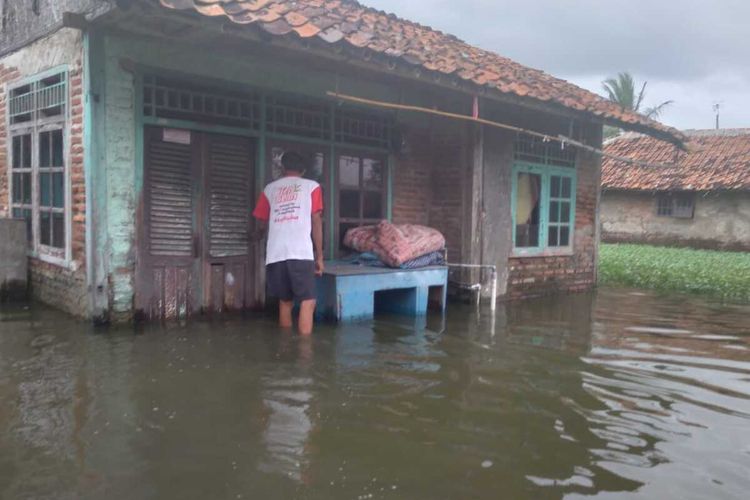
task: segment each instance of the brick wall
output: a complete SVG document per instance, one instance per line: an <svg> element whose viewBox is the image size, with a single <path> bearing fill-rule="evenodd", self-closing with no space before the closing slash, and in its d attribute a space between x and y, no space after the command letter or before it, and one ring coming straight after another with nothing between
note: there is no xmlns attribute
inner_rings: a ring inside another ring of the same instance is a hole
<svg viewBox="0 0 750 500"><path fill-rule="evenodd" d="M426 130L410 129L404 135L405 150L397 155L393 175L393 222L399 224L407 223L429 225L430 209L432 202L432 194L431 183L433 154L432 153L430 133Z"/></svg>
<svg viewBox="0 0 750 500"><path fill-rule="evenodd" d="M508 285L508 299L519 299L547 295L560 292L578 292L590 289L596 284L596 270L597 234L595 229L597 222L597 203L600 181L600 161L592 155L580 152L578 158L574 245L572 255L562 256L510 257L509 262Z"/></svg>
<svg viewBox="0 0 750 500"><path fill-rule="evenodd" d="M84 269L73 270L37 259L32 258L29 262L29 278L32 294L35 299L58 308L73 315L82 317L86 315L87 309L86 281Z"/></svg>
<svg viewBox="0 0 750 500"><path fill-rule="evenodd" d="M464 137L459 130L454 133L443 132L433 136L433 174L431 180L431 186L433 193L433 201L430 206L429 215L430 225L440 230L446 238L449 259L461 261L463 206L463 182L467 167L465 163L461 141Z"/></svg>
<svg viewBox="0 0 750 500"><path fill-rule="evenodd" d="M409 223L426 225L440 230L446 237L449 255L458 258L461 246L462 188L464 166L462 162L461 132L451 133L444 132L438 133L424 129L413 128L405 132L406 151L397 155L393 183L393 222L398 223Z"/></svg>
<svg viewBox="0 0 750 500"><path fill-rule="evenodd" d="M8 179L8 167L7 163L8 157L8 140L6 126L6 113L7 99L5 89L5 85L20 78L21 75L17 68L7 66L0 63L0 217L6 217L10 214L9 204Z"/></svg>
<svg viewBox="0 0 750 500"><path fill-rule="evenodd" d="M79 38L73 49L75 57L65 61L56 61L48 67L68 63L70 121L66 125L68 145L68 164L71 187L70 195L71 219L71 261L67 267L46 262L38 258L29 258L29 270L32 295L37 299L78 316L83 316L87 313L86 298L85 257L85 220L86 200L83 157L83 92L82 69L82 46ZM30 76L46 69L37 67L27 73L19 69L20 64L12 65L0 61L0 217L9 217L8 168L8 140L6 126L7 97L5 91L5 84L10 84L26 76ZM38 53L47 52L49 44L56 45L55 34L47 39L24 48L4 60L15 60L38 57ZM71 40L68 33L66 39Z"/></svg>

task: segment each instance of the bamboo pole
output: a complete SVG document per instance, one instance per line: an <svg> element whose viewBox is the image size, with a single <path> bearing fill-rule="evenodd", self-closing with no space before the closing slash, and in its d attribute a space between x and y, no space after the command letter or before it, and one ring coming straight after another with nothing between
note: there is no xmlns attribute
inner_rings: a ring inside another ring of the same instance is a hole
<svg viewBox="0 0 750 500"><path fill-rule="evenodd" d="M407 105L369 99L343 94L333 91L328 91L327 95L343 101L352 102L373 107L414 112L428 114L470 122L478 123L492 127L521 133L540 138L544 141L555 141L560 143L562 147L569 145L582 149L596 155L621 162L648 168L672 168L676 165L650 163L609 153L563 135L555 136L477 117L411 105Z"/></svg>

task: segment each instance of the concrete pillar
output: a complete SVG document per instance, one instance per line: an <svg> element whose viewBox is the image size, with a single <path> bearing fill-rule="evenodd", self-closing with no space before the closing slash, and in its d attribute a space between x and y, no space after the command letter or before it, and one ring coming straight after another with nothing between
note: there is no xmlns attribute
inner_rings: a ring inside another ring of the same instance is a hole
<svg viewBox="0 0 750 500"><path fill-rule="evenodd" d="M22 219L0 219L0 301L26 299L28 290L28 248L26 222Z"/></svg>

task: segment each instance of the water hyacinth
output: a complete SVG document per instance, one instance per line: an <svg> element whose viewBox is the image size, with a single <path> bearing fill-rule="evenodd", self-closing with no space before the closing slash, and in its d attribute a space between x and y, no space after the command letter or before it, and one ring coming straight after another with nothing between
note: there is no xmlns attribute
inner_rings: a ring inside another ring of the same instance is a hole
<svg viewBox="0 0 750 500"><path fill-rule="evenodd" d="M750 252L730 252L660 247L630 244L601 244L599 256L599 283L605 285L619 285L654 289L664 291L682 292L709 295L730 302L750 302Z"/></svg>

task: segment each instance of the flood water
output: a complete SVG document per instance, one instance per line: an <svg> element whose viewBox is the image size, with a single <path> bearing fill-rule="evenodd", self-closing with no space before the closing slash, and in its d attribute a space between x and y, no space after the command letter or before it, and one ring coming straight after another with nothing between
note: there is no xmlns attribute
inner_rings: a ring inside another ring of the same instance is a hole
<svg viewBox="0 0 750 500"><path fill-rule="evenodd" d="M607 288L592 295L577 295L501 306L494 319L468 306L451 306L445 319L432 316L425 322L389 317L353 326L319 326L311 339L277 331L271 317L247 317L169 326L99 331L42 306L0 308L0 497L4 499L373 499L572 498L745 499L750 488L750 306L725 306L700 299Z"/></svg>

